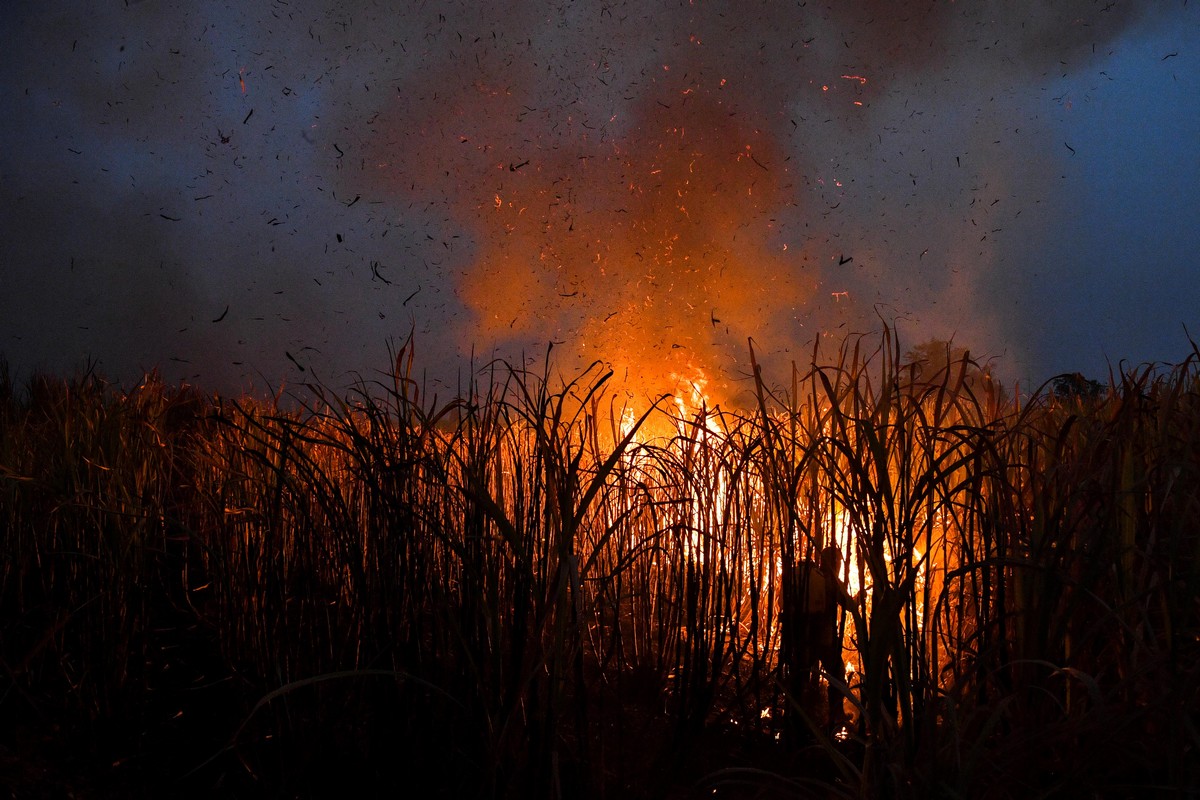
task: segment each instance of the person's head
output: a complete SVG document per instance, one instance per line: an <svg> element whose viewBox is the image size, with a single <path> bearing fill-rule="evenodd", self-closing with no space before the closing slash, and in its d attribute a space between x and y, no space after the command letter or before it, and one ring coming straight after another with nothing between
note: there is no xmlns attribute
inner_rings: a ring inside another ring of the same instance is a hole
<svg viewBox="0 0 1200 800"><path fill-rule="evenodd" d="M841 571L842 555L840 548L833 546L828 546L823 548L820 554L820 565L823 569L835 574Z"/></svg>

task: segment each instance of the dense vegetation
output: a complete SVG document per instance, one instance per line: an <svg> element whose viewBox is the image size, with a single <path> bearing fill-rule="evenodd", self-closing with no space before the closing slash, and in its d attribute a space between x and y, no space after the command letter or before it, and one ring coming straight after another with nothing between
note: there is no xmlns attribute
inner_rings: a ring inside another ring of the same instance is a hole
<svg viewBox="0 0 1200 800"><path fill-rule="evenodd" d="M269 795L388 794L418 785L449 797L716 796L923 797L1124 796L1200 792L1200 353L1173 367L1131 369L1104 387L1065 379L1031 398L1009 399L965 353L903 352L886 330L877 347L851 342L829 356L817 350L784 390L756 381L747 409L682 413L667 400L635 420L595 369L565 383L498 364L451 403L426 402L411 379L411 350L400 351L386 383L365 383L343 396L313 385L291 407L212 397L150 379L125 392L94 376L0 383L0 704L6 751L85 777L94 793ZM795 567L832 543L842 549L851 599L839 613L848 674L831 678L853 722L835 731L820 698L802 693L781 646Z"/></svg>

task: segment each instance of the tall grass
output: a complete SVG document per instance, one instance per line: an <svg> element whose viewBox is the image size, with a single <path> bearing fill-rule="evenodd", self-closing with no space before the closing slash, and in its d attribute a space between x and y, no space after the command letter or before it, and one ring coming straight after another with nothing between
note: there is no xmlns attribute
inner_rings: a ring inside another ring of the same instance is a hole
<svg viewBox="0 0 1200 800"><path fill-rule="evenodd" d="M1171 368L1144 367L1115 376L1101 396L1038 393L1017 403L966 355L934 370L912 363L889 330L875 341L853 340L794 369L789 385L770 387L756 368L750 408L681 410L668 400L629 412L598 367L558 380L549 359L539 372L494 364L449 403L423 398L412 376L412 347L400 349L386 378L340 394L314 384L290 407L209 397L150 381L123 393L88 375L68 383L38 377L21 393L6 381L0 394L1 654L6 673L3 703L32 725L82 719L105 756L145 783L223 787L235 794L431 784L450 796L657 796L738 784L798 796L912 797L1194 791L1200 786L1200 473L1200 353ZM800 564L831 544L842 549L849 597L838 612L848 673L820 677L842 693L853 723L840 732L799 658L792 623Z"/></svg>

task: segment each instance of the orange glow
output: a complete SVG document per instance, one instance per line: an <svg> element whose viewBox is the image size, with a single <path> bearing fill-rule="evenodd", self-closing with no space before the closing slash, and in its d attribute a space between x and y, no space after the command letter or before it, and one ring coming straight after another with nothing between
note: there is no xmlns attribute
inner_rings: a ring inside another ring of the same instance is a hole
<svg viewBox="0 0 1200 800"><path fill-rule="evenodd" d="M562 368L571 370L601 357L613 371L612 385L626 391L639 405L668 392L690 397L690 382L703 375L704 391L716 404L728 399L732 360L744 352L745 337L762 332L763 309L801 306L811 290L793 279L801 254L777 241L779 208L787 206L788 165L770 133L731 113L714 90L685 85L645 102L624 138L599 142L588 140L569 150L537 148L497 159L493 153L480 153L492 178L475 197L474 263L464 271L456 292L475 315L463 332L474 340L495 343L554 340ZM486 129L462 135L463 141L479 142Z"/></svg>

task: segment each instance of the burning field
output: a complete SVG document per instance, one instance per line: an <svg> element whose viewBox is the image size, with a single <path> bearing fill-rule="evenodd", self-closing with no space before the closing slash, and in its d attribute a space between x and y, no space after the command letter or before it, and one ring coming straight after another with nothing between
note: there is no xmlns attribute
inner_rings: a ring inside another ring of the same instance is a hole
<svg viewBox="0 0 1200 800"><path fill-rule="evenodd" d="M568 4L549 13L538 4L275 3L176 18L131 0L119 20L143 25L135 37L62 39L65 22L21 9L37 26L0 55L26 88L8 116L32 152L0 163L0 218L21 219L0 240L0 261L32 265L0 298L0 346L22 348L21 380L0 368L0 778L18 796L637 798L1197 797L1200 789L1200 348L1176 363L1112 368L1106 385L1066 373L1029 392L998 374L1010 356L1031 371L1059 332L1128 302L1134 273L1100 218L1089 224L1107 265L1053 266L1035 247L1069 236L1093 174L1134 171L1093 140L1090 153L1062 139L1071 105L1114 100L1135 79L1092 73L1124 41L1165 29L1167 15L1127 2L793 3ZM137 366L135 382L108 382L91 366L67 380L31 370L79 343ZM24 54L41 48L108 91L42 80ZM1138 95L1188 96L1168 51L1137 67L1162 82ZM1174 292L1144 275L1164 319L1193 284L1181 266ZM1187 220L1195 202L1162 178L1163 220ZM275 361L290 390L246 391L251 372ZM360 356L408 330L380 371L364 372ZM1103 269L1119 275L1118 299L1092 305ZM142 364L186 369L178 382ZM972 358L960 341L1004 357Z"/></svg>
<svg viewBox="0 0 1200 800"><path fill-rule="evenodd" d="M1138 796L1200 789L1200 535L1196 523L1200 462L1200 354L1172 368L1132 370L1107 388L1070 376L1019 404L961 351L903 350L890 334L811 353L783 390L756 381L750 405L717 409L698 394L634 407L599 366L562 382L548 362L538 372L499 363L449 403L420 395L410 349L398 352L388 378L341 397L314 384L301 408L215 398L150 380L121 393L94 376L3 386L0 511L5 533L0 571L5 714L19 739L4 746L45 766L37 781L111 797L130 792L240 796L404 793L453 797L909 797ZM806 588L819 553L835 549L821 559L837 597L824 606ZM836 636L836 653L822 652L813 637L822 624Z"/></svg>

